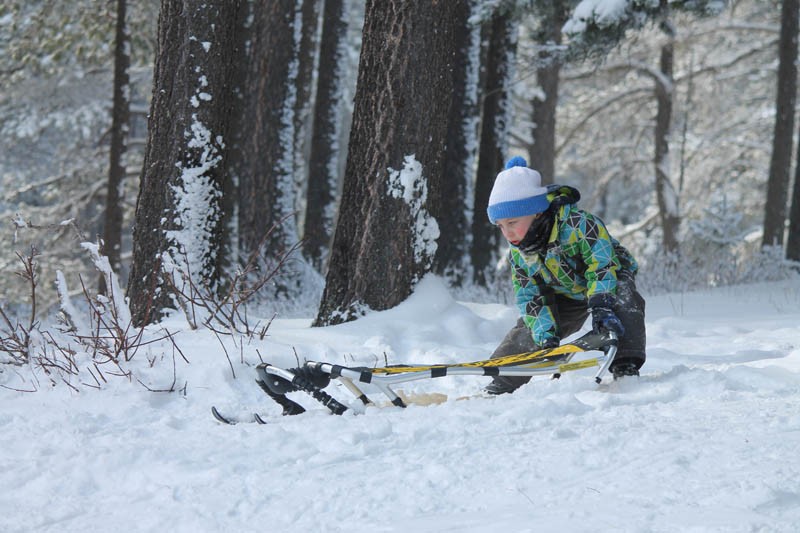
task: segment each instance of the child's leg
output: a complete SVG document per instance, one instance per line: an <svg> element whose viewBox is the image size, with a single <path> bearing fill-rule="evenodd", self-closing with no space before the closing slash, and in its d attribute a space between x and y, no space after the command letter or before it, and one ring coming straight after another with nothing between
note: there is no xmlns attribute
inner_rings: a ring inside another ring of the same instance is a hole
<svg viewBox="0 0 800 533"><path fill-rule="evenodd" d="M491 356L491 358L496 358L504 356L535 351L539 348L534 344L530 330L520 317L515 325L506 335ZM521 386L529 382L531 378L526 376L496 376L485 390L491 394L500 394L512 392Z"/></svg>
<svg viewBox="0 0 800 533"><path fill-rule="evenodd" d="M556 295L556 300L557 318L560 335L562 340L579 331L583 326L589 314L586 300L575 300L564 296Z"/></svg>
<svg viewBox="0 0 800 533"><path fill-rule="evenodd" d="M625 328L625 335L620 339L618 351L612 369L618 365L625 365L632 366L637 370L643 365L646 359L645 301L636 288L634 279L625 273L621 273L618 279L617 292L617 299L613 309Z"/></svg>
<svg viewBox="0 0 800 533"><path fill-rule="evenodd" d="M565 337L579 330L588 316L588 312L585 301L578 301L556 295L553 308L558 323L561 336ZM520 317L515 325L506 335L490 358L495 358L503 356L535 351L542 348L533 342L531 332ZM495 394L509 393L529 382L531 378L526 376L496 376L490 385L486 387L486 391Z"/></svg>

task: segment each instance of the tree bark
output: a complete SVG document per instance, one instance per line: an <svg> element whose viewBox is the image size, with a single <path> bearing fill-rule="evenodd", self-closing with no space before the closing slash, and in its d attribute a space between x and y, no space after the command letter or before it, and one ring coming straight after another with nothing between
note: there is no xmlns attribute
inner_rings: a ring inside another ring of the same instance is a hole
<svg viewBox="0 0 800 533"><path fill-rule="evenodd" d="M762 246L783 245L793 141L794 119L797 85L798 11L800 7L798 0L783 0L782 6L775 124L765 207Z"/></svg>
<svg viewBox="0 0 800 533"><path fill-rule="evenodd" d="M791 199L791 206L789 216L789 229L786 244L786 257L791 260L796 261L800 261L800 144L798 144L797 151L797 158L795 166L793 193ZM793 14L797 17L800 10L800 1L796 0L785 0L784 7L787 11L787 17ZM791 45L796 48L797 44L798 26L798 20L794 20L794 26L787 29L787 33L791 34L793 29L795 38ZM769 204L767 204L767 212L769 209ZM792 103L792 110L794 106Z"/></svg>
<svg viewBox="0 0 800 533"><path fill-rule="evenodd" d="M500 239L498 230L489 222L486 211L491 190L497 173L502 170L507 153L507 136L510 125L510 83L513 75L517 38L517 25L513 20L510 12L495 13L491 20L490 40L486 68L486 85L484 91L478 166L476 179L472 228L473 239L471 253L474 279L475 283L485 286L499 254Z"/></svg>
<svg viewBox="0 0 800 533"><path fill-rule="evenodd" d="M218 258L219 271L230 272L246 261L239 247L239 188L248 174L248 165L252 155L249 134L252 130L252 119L248 105L247 84L252 69L254 53L251 47L255 4L250 0L239 0L238 20L235 24L237 29L237 33L232 43L233 55L237 59L229 74L230 94L229 104L230 122L236 126L230 128L226 142L226 164L227 178L223 183L222 207L223 211L223 239L221 243L222 254ZM221 291L229 288L220 286Z"/></svg>
<svg viewBox="0 0 800 533"><path fill-rule="evenodd" d="M656 79L657 114L654 134L655 152L654 158L655 170L655 186L660 215L662 230L662 243L665 252L670 255L679 253L679 244L678 233L680 222L678 196L670 178L669 149L673 101L673 75L674 47L671 35L669 42L663 45L661 50L660 69L663 79Z"/></svg>
<svg viewBox="0 0 800 533"><path fill-rule="evenodd" d="M298 57L294 36L296 26L301 23L295 12L297 0L279 0L255 7L252 40L252 65L245 90L247 113L250 119L243 127L246 131L247 172L240 185L240 206L239 227L240 247L246 254L257 250L265 234L273 224L279 223L293 212L293 199L290 195L293 169L293 133L294 87ZM289 219L283 225L282 235L275 235L269 244L281 245L295 228Z"/></svg>
<svg viewBox="0 0 800 533"><path fill-rule="evenodd" d="M796 261L800 261L800 163L795 168L795 176L789 220L789 229L787 237L786 252L786 257L791 260ZM798 144L798 150L800 153L800 146ZM800 154L798 153L798 160L800 160Z"/></svg>
<svg viewBox="0 0 800 533"><path fill-rule="evenodd" d="M310 156L304 230L303 251L305 256L318 272L324 272L326 259L335 222L336 197L339 181L339 155L341 151L339 144L342 108L343 65L345 61L347 21L343 0L325 0L323 15L323 25L320 46L320 54Z"/></svg>
<svg viewBox="0 0 800 533"><path fill-rule="evenodd" d="M458 286L472 277L469 253L472 239L470 228L473 216L472 205L474 173L474 164L477 154L480 108L478 104L478 78L480 46L480 26L469 22L473 3L469 0L451 0L456 4L455 39L456 54L454 60L453 103L450 109L448 130L442 182L442 194L438 205L432 205L432 213L438 221L441 234L447 237L439 240L434 265L434 272L449 279L451 283Z"/></svg>
<svg viewBox="0 0 800 533"><path fill-rule="evenodd" d="M789 229L787 237L786 252L786 257L791 260L800 262L800 165L796 165L795 176L789 220Z"/></svg>
<svg viewBox="0 0 800 533"><path fill-rule="evenodd" d="M536 169L540 172L544 184L552 184L555 180L555 161L556 115L560 73L562 61L558 47L562 42L561 30L567 19L567 8L563 0L548 2L541 25L541 29L535 37L540 50L538 54L537 79L543 98L536 98L532 103L532 118L533 124L532 139L533 143L529 152L529 166Z"/></svg>
<svg viewBox="0 0 800 533"><path fill-rule="evenodd" d="M324 293L314 325L319 326L341 323L356 318L365 308L380 310L391 308L406 299L421 276L429 270L435 252L432 247L439 230L427 209L441 191L440 184L449 108L452 99L455 3L424 0L375 0L367 2L355 103L342 196Z"/></svg>
<svg viewBox="0 0 800 533"><path fill-rule="evenodd" d="M295 86L298 66L299 40L294 37L300 34L301 18L301 0L277 0L272 2L255 4L251 44L252 58L244 93L247 121L242 124L245 160L240 163L239 208L238 225L239 251L245 256L259 254L265 272L274 269L285 255L290 252L298 240L294 201L294 111L296 100ZM263 292L263 296L285 298L300 290L300 278L298 270L281 269L270 286L272 293Z"/></svg>
<svg viewBox="0 0 800 533"><path fill-rule="evenodd" d="M114 272L121 276L121 252L123 213L121 202L122 196L122 187L126 172L125 158L127 137L130 121L129 80L130 54L130 38L127 31L126 14L127 0L117 0L117 14L115 35L112 122L110 137L110 157L103 231L103 244L101 252L108 258L111 267ZM99 293L105 294L107 289L104 275L99 275ZM121 287L115 287L111 290L120 291Z"/></svg>
<svg viewBox="0 0 800 533"><path fill-rule="evenodd" d="M298 52L298 68L296 82L296 97L294 113L294 144L295 190L300 191L305 190L307 183L308 140L311 121L314 73L316 68L320 0L302 0L301 13L301 35ZM295 200L295 210L298 216L298 223L300 223L303 209L302 195L297 194Z"/></svg>
<svg viewBox="0 0 800 533"><path fill-rule="evenodd" d="M133 238L133 260L128 287L134 324L141 325L158 320L162 309L173 306L170 291L162 280L162 259L165 255L190 272L195 285L212 286L218 282L223 225L221 201L227 175L224 145L231 115L231 70L236 63L234 41L237 29L239 2L228 0L162 0L160 13L153 93L148 130L148 139L136 208Z"/></svg>

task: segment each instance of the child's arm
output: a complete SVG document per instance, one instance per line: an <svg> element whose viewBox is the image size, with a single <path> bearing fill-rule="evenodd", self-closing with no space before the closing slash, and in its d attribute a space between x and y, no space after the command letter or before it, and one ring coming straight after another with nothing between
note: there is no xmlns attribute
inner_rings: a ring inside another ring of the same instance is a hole
<svg viewBox="0 0 800 533"><path fill-rule="evenodd" d="M619 261L616 255L612 240L602 220L589 213L583 212L580 227L575 229L580 230L579 241L579 246L586 269L585 274L587 285L587 296L589 300L589 307L595 307L592 302L601 302L604 306L612 305L615 300L617 281L616 273L619 267Z"/></svg>
<svg viewBox="0 0 800 533"><path fill-rule="evenodd" d="M558 327L552 307L554 294L551 288L538 281L535 276L530 276L527 271L520 266L512 264L512 278L516 303L525 324L531 330L534 342L539 346L543 346L554 341L557 343L560 339Z"/></svg>

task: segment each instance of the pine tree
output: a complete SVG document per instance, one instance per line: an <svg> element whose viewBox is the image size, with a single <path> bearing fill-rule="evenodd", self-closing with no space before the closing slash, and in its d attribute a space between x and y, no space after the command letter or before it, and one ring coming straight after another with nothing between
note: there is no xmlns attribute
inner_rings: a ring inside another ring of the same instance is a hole
<svg viewBox="0 0 800 533"><path fill-rule="evenodd" d="M446 277L456 286L473 278L469 255L472 236L469 230L473 216L474 165L477 157L480 110L478 98L479 82L481 25L471 20L475 7L474 0L453 0L456 4L455 51L454 65L453 96L448 121L446 149L442 179L442 194L438 205L431 205L432 213L437 220L441 234L447 238L439 238L434 264L435 272Z"/></svg>
<svg viewBox="0 0 800 533"><path fill-rule="evenodd" d="M308 170L308 182L304 228L303 253L316 270L323 273L332 234L334 230L336 205L335 197L339 182L340 143L343 106L341 99L345 73L343 69L345 64L347 23L344 0L325 0L324 6L316 96Z"/></svg>
<svg viewBox="0 0 800 533"><path fill-rule="evenodd" d="M775 122L772 154L770 165L765 207L762 246L783 246L784 230L787 212L787 201L791 166L797 81L798 13L800 6L799 0L782 0L781 24Z"/></svg>
<svg viewBox="0 0 800 533"><path fill-rule="evenodd" d="M365 308L380 310L395 306L407 298L416 283L431 267L438 230L435 220L430 216L429 203L441 193L441 176L449 108L452 96L454 43L455 2L433 3L421 0L381 0L367 4L352 127L342 195L324 292L315 325L335 324L354 319Z"/></svg>
<svg viewBox="0 0 800 533"><path fill-rule="evenodd" d="M231 70L236 63L234 42L237 29L239 2L227 0L162 0L148 139L136 210L133 240L133 260L128 286L134 324L142 325L159 319L161 310L173 306L170 288L163 280L163 268L175 268L191 276L191 284L213 287L221 279L219 270L223 227L222 193L228 174L225 170L225 142L230 126L229 102Z"/></svg>
<svg viewBox="0 0 800 533"><path fill-rule="evenodd" d="M486 62L486 85L484 89L479 155L474 198L474 214L472 225L472 243L471 256L474 273L474 281L479 285L486 285L490 278L490 274L499 255L500 238L498 232L485 215L490 193L497 173L502 170L507 154L508 136L510 125L510 107L511 103L510 86L513 79L518 31L518 23L514 18L511 9L502 8L495 11L487 23L490 34Z"/></svg>
<svg viewBox="0 0 800 533"><path fill-rule="evenodd" d="M111 267L117 273L121 273L121 258L123 211L121 204L122 194L122 185L126 172L124 157L127 149L126 145L130 119L130 104L129 97L130 91L128 70L130 65L130 39L127 29L126 18L127 0L117 0L117 15L114 54L114 74L110 155L103 235L103 246L102 253L107 256ZM100 275L100 293L106 293L105 277ZM117 287L112 290L121 290Z"/></svg>
<svg viewBox="0 0 800 533"><path fill-rule="evenodd" d="M273 270L284 256L294 248L299 238L295 219L294 160L294 113L296 101L296 80L299 64L299 37L302 23L301 0L280 0L272 2L254 4L248 71L243 91L245 113L240 124L243 160L237 163L239 177L238 200L238 250L244 259L254 254L261 255L263 272ZM264 292L265 297L291 298L300 288L299 273L287 269L273 280L270 293Z"/></svg>

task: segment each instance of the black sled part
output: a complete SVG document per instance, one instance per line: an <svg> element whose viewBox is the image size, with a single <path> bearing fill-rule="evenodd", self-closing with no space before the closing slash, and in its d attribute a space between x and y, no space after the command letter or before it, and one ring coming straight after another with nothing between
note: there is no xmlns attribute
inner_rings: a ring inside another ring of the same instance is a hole
<svg viewBox="0 0 800 533"><path fill-rule="evenodd" d="M260 378L273 394L283 395L298 390L323 389L330 384L330 376L320 371L317 366L311 367L305 366L287 370L296 376L290 381L282 377L274 374L270 374L265 371L266 364L262 364L257 367L257 371Z"/></svg>
<svg viewBox="0 0 800 533"><path fill-rule="evenodd" d="M571 341L571 344L578 346L585 350L600 350L607 354L612 346L617 348L618 344L618 340L615 336L610 338L607 332L589 332L578 339Z"/></svg>
<svg viewBox="0 0 800 533"><path fill-rule="evenodd" d="M333 414L340 415L346 411L347 407L322 390L330 384L330 376L322 372L316 367L305 366L288 370L295 375L291 381L279 376L266 372L266 364L262 364L257 367L259 377L256 381L265 393L282 406L284 415L296 415L305 412L304 408L285 396L288 392L299 391L306 392L329 409Z"/></svg>
<svg viewBox="0 0 800 533"><path fill-rule="evenodd" d="M212 406L211 411L214 418L219 422L223 424L230 425L236 425L240 423L245 423L240 420L228 417L224 415L214 406ZM258 423L256 424L264 425L268 423L267 419L263 418L262 416L257 413L253 413L253 422Z"/></svg>
<svg viewBox="0 0 800 533"><path fill-rule="evenodd" d="M218 422L229 425L236 425L237 421L228 418L223 415L217 410L215 406L211 406L211 411L213 416Z"/></svg>
<svg viewBox="0 0 800 533"><path fill-rule="evenodd" d="M292 383L283 377L272 374L267 374L265 370L266 364L262 364L257 367L258 377L256 381L262 389L266 393L272 397L273 393L275 395L283 396L287 393L296 390Z"/></svg>
<svg viewBox="0 0 800 533"><path fill-rule="evenodd" d="M302 414L305 410L302 406L288 398L283 394L277 393L261 380L256 379L256 382L262 390L283 408L282 414L286 416ZM276 376L270 376L270 378L276 378L289 384L289 382Z"/></svg>

